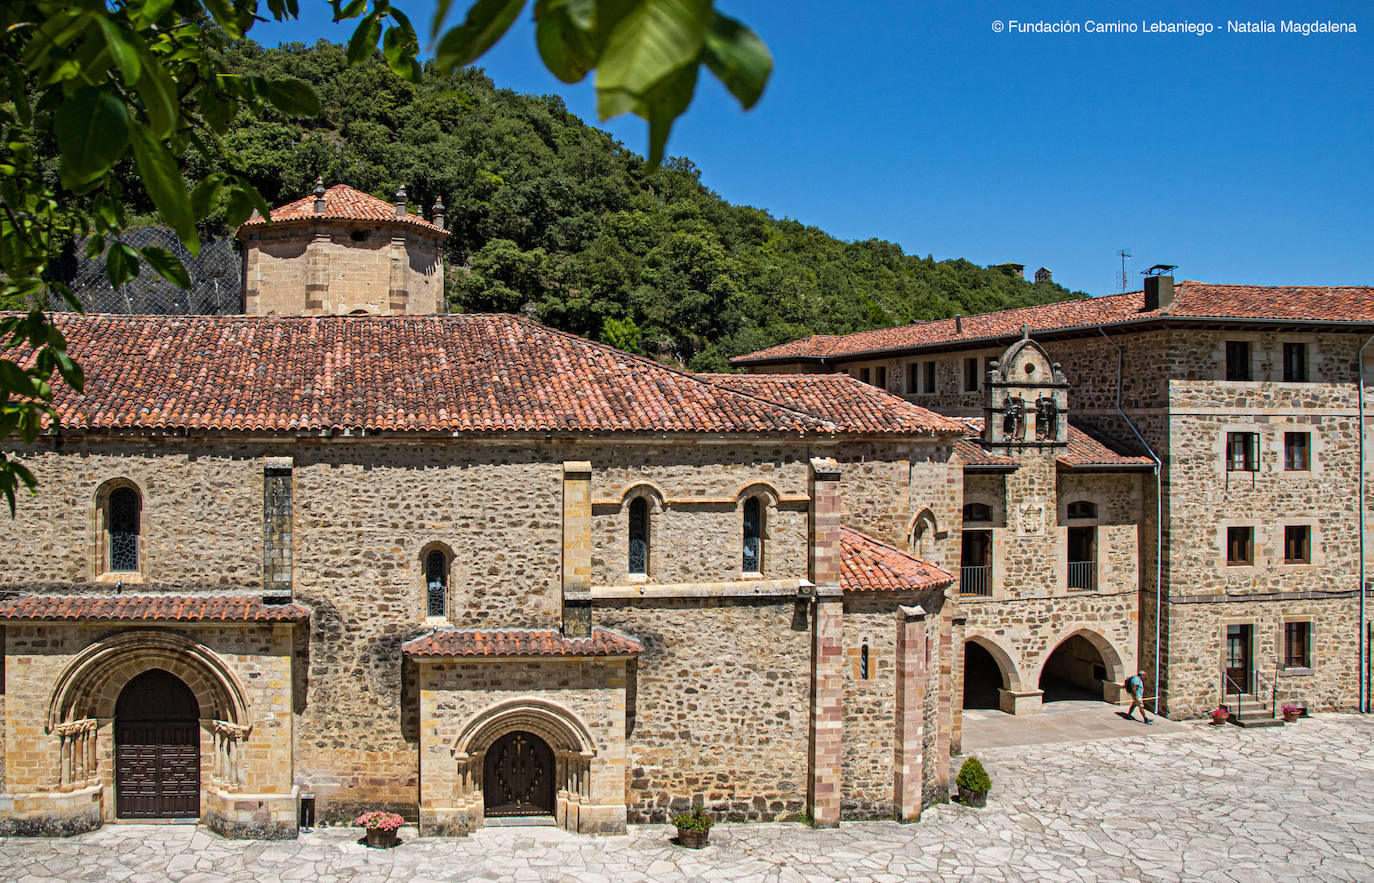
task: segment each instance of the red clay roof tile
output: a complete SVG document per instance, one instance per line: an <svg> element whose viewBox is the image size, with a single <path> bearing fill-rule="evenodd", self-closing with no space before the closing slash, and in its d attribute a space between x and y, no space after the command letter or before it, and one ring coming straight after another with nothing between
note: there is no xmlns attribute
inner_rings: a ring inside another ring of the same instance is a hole
<svg viewBox="0 0 1374 883"><path fill-rule="evenodd" d="M1151 468L1155 462L1142 453L1138 445L1116 439L1096 428L1070 420L1066 452L1057 458L1057 463L1067 468L1099 468L1110 467L1133 468ZM956 443L955 450L962 462L967 466L1000 467L1014 468L1018 462L1013 458L995 454L980 445L985 418L967 417L958 419L967 426L966 438Z"/></svg>
<svg viewBox="0 0 1374 883"><path fill-rule="evenodd" d="M397 217L395 204L368 194L344 184L336 184L326 190L324 212L315 212L313 194L273 209L271 213L272 224L303 222L315 220L357 220L386 223L420 228L445 237L449 235L447 231L418 215L407 213L406 217ZM239 229L265 227L268 221L260 216L247 220Z"/></svg>
<svg viewBox="0 0 1374 883"><path fill-rule="evenodd" d="M465 630L441 629L403 644L401 649L407 655L437 657L533 657L556 656L613 656L638 654L644 649L639 641L603 628L594 627L589 638L568 638L553 630Z"/></svg>
<svg viewBox="0 0 1374 883"><path fill-rule="evenodd" d="M445 432L558 431L793 434L840 435L872 432L871 420L851 424L760 399L654 362L510 315L460 315L389 317L303 317L58 315L54 319L86 374L85 391L78 395L64 384L56 384L55 405L63 428L78 430L180 430L274 432L361 430L381 432Z"/></svg>
<svg viewBox="0 0 1374 883"><path fill-rule="evenodd" d="M1261 286L1216 284L1185 280L1176 286L1174 301L1164 309L1146 310L1142 291L1033 306L982 314L859 332L842 336L817 335L736 357L730 363L737 365L824 359L829 360L858 358L868 355L1009 338L1021 334L1023 326L1028 326L1033 334L1109 326L1139 320L1196 319L1262 319L1276 321L1318 321L1374 324L1374 287Z"/></svg>
<svg viewBox="0 0 1374 883"><path fill-rule="evenodd" d="M847 526L841 528L841 589L846 592L923 590L953 584L954 576L930 563Z"/></svg>
<svg viewBox="0 0 1374 883"><path fill-rule="evenodd" d="M963 425L938 413L910 403L877 387L842 373L838 374L701 374L695 375L710 383L845 425L878 433L897 433L962 432Z"/></svg>
<svg viewBox="0 0 1374 883"><path fill-rule="evenodd" d="M310 609L294 603L268 604L256 596L194 595L145 595L122 594L118 595L25 595L0 601L0 621L130 621L301 622L309 619Z"/></svg>

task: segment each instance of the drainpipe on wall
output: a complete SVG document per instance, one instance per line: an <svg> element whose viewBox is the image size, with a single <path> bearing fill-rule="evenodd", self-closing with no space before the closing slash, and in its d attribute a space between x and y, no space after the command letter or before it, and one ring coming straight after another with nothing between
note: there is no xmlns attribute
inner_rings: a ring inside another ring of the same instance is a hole
<svg viewBox="0 0 1374 883"><path fill-rule="evenodd" d="M1156 594L1154 684L1156 694L1154 712L1159 715L1161 660L1162 586L1162 462L1122 406L1122 381L1124 361L1124 348L1116 343L1100 326L1097 331L1117 350L1118 356L1116 384L1116 409L1154 462L1154 473L1156 481Z"/></svg>
<svg viewBox="0 0 1374 883"><path fill-rule="evenodd" d="M1358 501L1359 597L1359 692L1359 709L1361 713L1369 713L1369 671L1366 602L1366 535L1365 424L1364 403L1365 395L1364 372L1364 352L1374 340L1372 335L1359 349L1356 362L1358 406L1358 459L1359 469L1357 477Z"/></svg>

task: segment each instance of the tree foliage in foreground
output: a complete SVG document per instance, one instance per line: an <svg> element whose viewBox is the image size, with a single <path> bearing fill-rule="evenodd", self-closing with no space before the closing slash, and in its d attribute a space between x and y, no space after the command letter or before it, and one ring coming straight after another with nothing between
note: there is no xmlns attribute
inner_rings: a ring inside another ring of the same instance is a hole
<svg viewBox="0 0 1374 883"><path fill-rule="evenodd" d="M446 277L452 310L521 312L551 325L696 369L721 369L728 357L812 333L837 333L1062 299L1073 295L1059 285L1033 285L1002 270L905 254L897 244L878 240L844 242L803 224L726 202L704 186L690 161L671 158L656 172L604 132L583 124L557 97L524 95L498 88L479 70L470 69L412 84L389 77L380 59L350 67L343 48L324 42L267 49L245 42L232 47L226 64L240 76L297 77L315 85L323 110L311 120L292 120L272 111L240 118L226 137L256 187L275 205L307 195L318 175L389 198L400 185L424 209L442 196L451 230Z"/></svg>
<svg viewBox="0 0 1374 883"><path fill-rule="evenodd" d="M239 114L324 119L315 91L299 77L259 75L225 67L224 43L244 39L258 21L296 18L297 0L7 0L0 4L0 77L0 305L29 309L26 315L0 317L0 345L12 358L0 358L0 438L33 441L56 421L52 403L54 374L79 391L84 379L65 351L65 341L41 310L55 295L80 308L51 270L71 242L85 242L89 259L103 255L111 284L116 287L137 276L142 262L179 287L190 284L186 270L171 252L153 247L135 249L120 239L131 205L154 209L193 255L199 249L199 229L211 215L230 226L267 207L227 137ZM713 0L534 0L538 48L547 67L570 83L594 70L602 118L631 111L648 121L651 160L661 156L670 126L691 100L700 67L706 67L747 107L756 102L772 69L771 55L751 29L715 11ZM346 51L351 64L383 58L388 82L420 82L419 37L408 17L388 0L329 0L336 20L358 21ZM452 71L477 59L500 38L527 5L526 0L477 0L469 5L462 23L439 36L453 0L439 0L433 21L438 71ZM34 475L6 452L0 452L0 485L13 513L19 485L34 489Z"/></svg>

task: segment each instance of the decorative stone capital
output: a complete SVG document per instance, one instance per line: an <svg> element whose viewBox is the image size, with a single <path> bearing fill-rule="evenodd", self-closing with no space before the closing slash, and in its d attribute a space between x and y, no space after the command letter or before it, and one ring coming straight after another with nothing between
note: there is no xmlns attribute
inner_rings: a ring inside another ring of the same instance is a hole
<svg viewBox="0 0 1374 883"><path fill-rule="evenodd" d="M98 720L91 718L90 718L59 724L54 731L61 736L67 738L91 732L97 729L98 725Z"/></svg>
<svg viewBox="0 0 1374 883"><path fill-rule="evenodd" d="M211 727L213 732L233 741L241 741L246 739L251 731L251 725L240 725L220 720L212 720Z"/></svg>

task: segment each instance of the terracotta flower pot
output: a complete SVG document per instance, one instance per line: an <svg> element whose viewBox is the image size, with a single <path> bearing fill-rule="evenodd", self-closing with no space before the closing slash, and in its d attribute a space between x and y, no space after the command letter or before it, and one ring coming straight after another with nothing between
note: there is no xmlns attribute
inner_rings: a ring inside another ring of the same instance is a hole
<svg viewBox="0 0 1374 883"><path fill-rule="evenodd" d="M398 845L397 831L378 828L368 828L366 831L366 845L370 848L391 848Z"/></svg>
<svg viewBox="0 0 1374 883"><path fill-rule="evenodd" d="M959 796L962 802L967 806L980 808L985 807L988 793L986 790L969 790L959 787Z"/></svg>
<svg viewBox="0 0 1374 883"><path fill-rule="evenodd" d="M1300 716L1298 712L1282 712L1282 717L1285 722L1290 723L1296 722Z"/></svg>
<svg viewBox="0 0 1374 883"><path fill-rule="evenodd" d="M679 827L677 830L677 838L680 845L688 848L697 849L704 848L708 843L709 831L699 831L689 830Z"/></svg>

